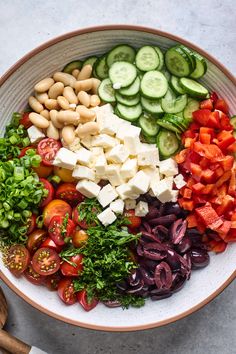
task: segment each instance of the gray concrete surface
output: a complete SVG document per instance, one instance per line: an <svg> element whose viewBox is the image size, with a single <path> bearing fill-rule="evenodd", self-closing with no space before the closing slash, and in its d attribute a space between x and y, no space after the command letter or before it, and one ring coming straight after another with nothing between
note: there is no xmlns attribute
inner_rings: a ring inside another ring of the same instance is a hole
<svg viewBox="0 0 236 354"><path fill-rule="evenodd" d="M199 45L220 60L230 70L235 74L236 70L235 54L236 50L236 9L234 0L147 0L102 0L98 1L92 0L43 1L29 0L0 0L0 75L18 59L27 52L45 41L65 32L93 25L119 23L144 25L160 29L177 34ZM180 321L164 327L146 331L130 333L114 333L98 332L74 327L55 320L37 311L15 295L5 285L1 283L8 300L10 307L7 330L27 342L40 347L51 354L144 354L152 354L156 353L167 354L236 354L236 299L235 295L236 287L235 281L215 300L198 312Z"/></svg>

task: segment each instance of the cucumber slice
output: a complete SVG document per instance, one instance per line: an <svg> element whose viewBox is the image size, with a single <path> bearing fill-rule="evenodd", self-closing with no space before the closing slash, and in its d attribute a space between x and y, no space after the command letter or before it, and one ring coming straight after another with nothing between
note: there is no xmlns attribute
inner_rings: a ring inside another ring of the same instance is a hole
<svg viewBox="0 0 236 354"><path fill-rule="evenodd" d="M199 101L192 99L188 99L187 105L186 106L183 112L183 114L184 118L188 119L192 119L192 113L197 110L198 110L200 105L199 102Z"/></svg>
<svg viewBox="0 0 236 354"><path fill-rule="evenodd" d="M89 64L90 65L93 67L98 59L96 56L90 56L92 57L88 57L84 62L82 66L82 67Z"/></svg>
<svg viewBox="0 0 236 354"><path fill-rule="evenodd" d="M138 94L135 96L122 96L120 93L116 92L115 95L117 102L118 102L127 106L133 106L138 104L140 100L140 96Z"/></svg>
<svg viewBox="0 0 236 354"><path fill-rule="evenodd" d="M158 133L157 138L157 147L159 148L160 154L163 156L161 157L167 158L175 154L179 148L179 141L176 136L174 132L166 130L162 130Z"/></svg>
<svg viewBox="0 0 236 354"><path fill-rule="evenodd" d="M141 103L143 107L143 109L149 113L153 114L157 114L158 115L164 113L164 112L161 106L160 101L161 100L152 100L145 97L141 97Z"/></svg>
<svg viewBox="0 0 236 354"><path fill-rule="evenodd" d="M192 66L192 71L194 71L196 67L196 61L194 53L187 47L183 45L178 46L183 50L188 57L191 62Z"/></svg>
<svg viewBox="0 0 236 354"><path fill-rule="evenodd" d="M182 95L176 97L172 90L169 89L166 94L161 100L161 105L164 112L169 113L177 113L183 111L183 110L187 104L187 96L186 94Z"/></svg>
<svg viewBox="0 0 236 354"><path fill-rule="evenodd" d="M144 142L151 144L156 144L156 136L151 136L145 135L142 131L142 138L144 139L141 139L145 141Z"/></svg>
<svg viewBox="0 0 236 354"><path fill-rule="evenodd" d="M153 47L149 46L146 46L142 47L138 50L135 61L136 63L137 68L142 71L149 71L157 69L160 63L159 57L156 51Z"/></svg>
<svg viewBox="0 0 236 354"><path fill-rule="evenodd" d="M179 83L179 78L175 76L172 75L170 79L170 85L173 90L177 95L183 94L187 93L185 91Z"/></svg>
<svg viewBox="0 0 236 354"><path fill-rule="evenodd" d="M166 78L168 82L170 82L171 76L171 75L167 69L165 68L167 67L163 67L161 71L164 75Z"/></svg>
<svg viewBox="0 0 236 354"><path fill-rule="evenodd" d="M181 78L179 81L180 84L183 88L190 96L198 98L204 98L208 95L208 91L203 85L192 79L186 78Z"/></svg>
<svg viewBox="0 0 236 354"><path fill-rule="evenodd" d="M133 83L129 86L124 88L121 88L118 92L124 96L133 96L137 94L138 92L139 94L140 84L140 78L137 76Z"/></svg>
<svg viewBox="0 0 236 354"><path fill-rule="evenodd" d="M175 113L175 115L180 117L183 118L184 116L183 115L183 111Z"/></svg>
<svg viewBox="0 0 236 354"><path fill-rule="evenodd" d="M109 70L109 75L110 79L113 84L119 83L120 87L126 87L132 84L136 78L137 76L137 71L136 67L132 64L124 61L121 61L113 63Z"/></svg>
<svg viewBox="0 0 236 354"><path fill-rule="evenodd" d="M71 74L74 69L76 69L80 70L82 68L83 64L84 63L80 60L75 60L77 61L73 61L69 63L64 67L62 71L66 73Z"/></svg>
<svg viewBox="0 0 236 354"><path fill-rule="evenodd" d="M230 122L234 129L235 131L236 129L236 115L235 115L231 117Z"/></svg>
<svg viewBox="0 0 236 354"><path fill-rule="evenodd" d="M121 45L118 45L111 50L107 55L106 61L109 68L115 62L120 61L124 61L132 63L134 63L136 53L134 49L130 46L125 44Z"/></svg>
<svg viewBox="0 0 236 354"><path fill-rule="evenodd" d="M190 77L194 79L198 79L200 78L206 73L207 69L207 64L204 58L199 54L195 52L193 52L193 54L195 58L196 65L195 70L191 73Z"/></svg>
<svg viewBox="0 0 236 354"><path fill-rule="evenodd" d="M97 77L101 80L102 80L108 77L108 67L106 63L106 56L102 56L104 57L99 58L96 62L94 66L94 71Z"/></svg>
<svg viewBox="0 0 236 354"><path fill-rule="evenodd" d="M159 64L157 68L157 70L161 71L164 65L164 55L160 48L156 46L154 48L157 53L159 57Z"/></svg>
<svg viewBox="0 0 236 354"><path fill-rule="evenodd" d="M159 126L158 126L155 118L146 116L145 115L141 115L141 116L139 119L139 125L141 128L143 133L148 136L156 136L159 130Z"/></svg>
<svg viewBox="0 0 236 354"><path fill-rule="evenodd" d="M170 73L178 77L182 77L189 76L193 69L191 60L189 58L183 50L178 46L174 46L167 50L165 54L165 64Z"/></svg>
<svg viewBox="0 0 236 354"><path fill-rule="evenodd" d="M173 114L167 113L166 113L163 118L166 122L167 121L173 125L177 127L180 132L184 132L187 128L189 124L189 120L186 119L182 117Z"/></svg>
<svg viewBox="0 0 236 354"><path fill-rule="evenodd" d="M176 126L172 124L168 121L167 122L164 118L162 119L158 119L156 122L159 126L166 129L174 132L181 133L182 131Z"/></svg>
<svg viewBox="0 0 236 354"><path fill-rule="evenodd" d="M116 102L115 92L113 88L113 86L109 78L105 78L101 83L98 88L98 93L100 97L102 100L103 101L108 103L112 103Z"/></svg>
<svg viewBox="0 0 236 354"><path fill-rule="evenodd" d="M142 94L147 97L154 99L162 97L166 94L168 88L168 84L167 80L163 74L159 71L150 71L146 73L145 73L141 81L141 86L140 86Z"/></svg>
<svg viewBox="0 0 236 354"><path fill-rule="evenodd" d="M130 107L128 107L122 104L118 103L117 104L115 109L115 113L120 117L124 119L132 122L138 119L142 113L142 108L141 104L138 104L134 106Z"/></svg>

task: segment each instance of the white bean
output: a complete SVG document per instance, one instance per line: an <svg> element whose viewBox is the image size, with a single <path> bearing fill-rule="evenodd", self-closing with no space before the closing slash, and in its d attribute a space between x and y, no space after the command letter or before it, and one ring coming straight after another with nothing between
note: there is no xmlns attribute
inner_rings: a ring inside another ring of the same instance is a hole
<svg viewBox="0 0 236 354"><path fill-rule="evenodd" d="M67 99L63 96L58 96L57 99L57 101L60 107L65 110L69 110L70 109L70 105Z"/></svg>
<svg viewBox="0 0 236 354"><path fill-rule="evenodd" d="M72 71L72 75L77 79L79 73L80 73L79 69L75 69Z"/></svg>
<svg viewBox="0 0 236 354"><path fill-rule="evenodd" d="M33 112L32 111L29 115L29 118L30 120L33 124L34 125L39 128L44 129L48 128L49 124L49 121L41 115L37 113Z"/></svg>
<svg viewBox="0 0 236 354"><path fill-rule="evenodd" d="M71 86L73 88L76 81L76 78L72 75L62 72L56 72L53 76L54 80L58 82L62 82L65 86Z"/></svg>
<svg viewBox="0 0 236 354"><path fill-rule="evenodd" d="M88 64L84 66L83 66L77 78L77 80L82 80L89 79L91 76L93 68L92 65Z"/></svg>
<svg viewBox="0 0 236 354"><path fill-rule="evenodd" d="M75 132L76 134L79 138L83 138L89 135L94 135L98 134L99 130L99 126L98 123L94 122L88 122L82 125L78 126Z"/></svg>
<svg viewBox="0 0 236 354"><path fill-rule="evenodd" d="M58 114L58 111L56 110L51 110L49 114L50 114L50 117L53 124L56 128L61 129L64 125L64 124L59 122L57 118Z"/></svg>
<svg viewBox="0 0 236 354"><path fill-rule="evenodd" d="M88 91L92 89L94 83L92 78L89 79L78 81L77 80L74 87L76 92L77 94L80 91Z"/></svg>
<svg viewBox="0 0 236 354"><path fill-rule="evenodd" d="M30 96L28 100L28 102L30 106L35 112L40 113L44 108L42 104L33 96Z"/></svg>
<svg viewBox="0 0 236 354"><path fill-rule="evenodd" d="M46 78L38 82L34 87L35 91L42 93L49 90L50 87L54 84L54 80L52 78L48 77L49 78Z"/></svg>
<svg viewBox="0 0 236 354"><path fill-rule="evenodd" d="M40 112L40 116L41 115L48 120L50 120L50 118L49 111L46 109L44 109L44 110Z"/></svg>
<svg viewBox="0 0 236 354"><path fill-rule="evenodd" d="M75 140L75 127L73 125L69 125L64 127L63 126L61 133L63 139L66 144L69 145Z"/></svg>
<svg viewBox="0 0 236 354"><path fill-rule="evenodd" d="M47 99L44 104L47 109L51 110L55 109L58 110L60 108L56 99Z"/></svg>
<svg viewBox="0 0 236 354"><path fill-rule="evenodd" d="M60 124L61 123L62 123L66 125L72 125L70 124L77 125L78 125L80 121L80 114L77 112L76 112L69 110L66 110L58 112L57 118Z"/></svg>
<svg viewBox="0 0 236 354"><path fill-rule="evenodd" d="M101 83L102 82L98 79L94 78L92 79L93 81L92 88L92 92L95 94L99 93L98 92L98 88Z"/></svg>
<svg viewBox="0 0 236 354"><path fill-rule="evenodd" d="M64 88L64 84L61 82L57 82L51 86L48 92L48 94L49 98L53 99L57 99L58 96L62 95Z"/></svg>
<svg viewBox="0 0 236 354"><path fill-rule="evenodd" d="M92 107L96 107L97 106L101 103L100 99L98 95L91 95L90 100L90 104Z"/></svg>
<svg viewBox="0 0 236 354"><path fill-rule="evenodd" d="M59 131L53 124L51 120L49 123L49 127L47 129L46 133L47 137L52 138L56 140L60 139L59 138Z"/></svg>
<svg viewBox="0 0 236 354"><path fill-rule="evenodd" d="M89 109L82 105L78 105L76 108L76 113L77 111L80 115L80 123L84 123L86 122L93 121L96 117L96 113L92 110Z"/></svg>
<svg viewBox="0 0 236 354"><path fill-rule="evenodd" d="M41 93L37 92L35 92L35 98L42 104L44 104L47 99L49 98L47 93L45 92Z"/></svg>
<svg viewBox="0 0 236 354"><path fill-rule="evenodd" d="M90 105L90 96L87 92L83 91L80 91L77 96L78 96L78 98L81 104L85 106L85 107L89 107Z"/></svg>
<svg viewBox="0 0 236 354"><path fill-rule="evenodd" d="M69 86L68 86L64 88L63 92L63 96L67 99L70 104L72 103L73 104L78 104L78 99L73 89Z"/></svg>

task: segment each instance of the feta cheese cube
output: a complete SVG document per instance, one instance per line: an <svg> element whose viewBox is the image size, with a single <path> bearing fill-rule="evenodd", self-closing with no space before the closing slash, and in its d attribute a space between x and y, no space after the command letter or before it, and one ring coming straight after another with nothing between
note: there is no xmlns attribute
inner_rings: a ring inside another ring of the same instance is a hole
<svg viewBox="0 0 236 354"><path fill-rule="evenodd" d="M159 165L159 152L157 147L151 148L146 148L143 146L142 147L141 151L138 152L138 165L141 166L147 166L152 165L150 166L155 166ZM142 145L146 145L147 144L142 144Z"/></svg>
<svg viewBox="0 0 236 354"><path fill-rule="evenodd" d="M172 190L171 195L172 193L172 197L171 202L177 202L179 191L177 190Z"/></svg>
<svg viewBox="0 0 236 354"><path fill-rule="evenodd" d="M42 130L33 125L27 129L27 132L31 143L36 143L43 139L45 136L45 135L42 131Z"/></svg>
<svg viewBox="0 0 236 354"><path fill-rule="evenodd" d="M152 196L156 196L158 192L158 184L160 181L160 176L158 171L151 179L150 186L149 194L150 193L150 191Z"/></svg>
<svg viewBox="0 0 236 354"><path fill-rule="evenodd" d="M88 150L83 147L81 147L77 152L76 150L77 162L78 162L83 165L88 166L90 166L92 161L92 155L91 151Z"/></svg>
<svg viewBox="0 0 236 354"><path fill-rule="evenodd" d="M118 193L117 192L113 186L110 185L112 184L108 184L104 186L100 191L97 198L100 204L104 207L105 207L108 205L114 200L118 197Z"/></svg>
<svg viewBox="0 0 236 354"><path fill-rule="evenodd" d="M106 116L112 114L113 114L113 109L112 105L108 103L109 104L106 104L102 106L97 106L92 108L93 111L95 111L97 118L102 118L100 117Z"/></svg>
<svg viewBox="0 0 236 354"><path fill-rule="evenodd" d="M111 224L116 220L116 216L110 208L108 206L108 208L104 210L104 211L97 215L97 217L104 226L107 226Z"/></svg>
<svg viewBox="0 0 236 354"><path fill-rule="evenodd" d="M87 135L87 136L80 140L80 142L84 147L88 149L92 147L92 137L91 135Z"/></svg>
<svg viewBox="0 0 236 354"><path fill-rule="evenodd" d="M124 200L128 198L128 195L126 194L129 194L131 190L130 186L126 183L122 184L117 187L116 186L116 190L121 199Z"/></svg>
<svg viewBox="0 0 236 354"><path fill-rule="evenodd" d="M121 177L125 179L134 177L137 172L138 169L137 160L138 159L135 158L131 159L127 159L123 164L121 167L120 171Z"/></svg>
<svg viewBox="0 0 236 354"><path fill-rule="evenodd" d="M119 141L117 139L106 134L102 134L92 137L92 139L91 143L93 147L114 148L113 147L119 143ZM82 141L81 142L82 144Z"/></svg>
<svg viewBox="0 0 236 354"><path fill-rule="evenodd" d="M161 160L159 165L160 171L160 173L163 174L168 177L169 176L173 176L178 174L178 166L174 159L170 158L167 159L162 161Z"/></svg>
<svg viewBox="0 0 236 354"><path fill-rule="evenodd" d="M123 144L118 144L109 151L106 155L107 160L111 162L118 163L122 163L127 160L128 156L129 156L129 152L128 151Z"/></svg>
<svg viewBox="0 0 236 354"><path fill-rule="evenodd" d="M66 146L65 147L66 147L70 150L74 152L78 151L81 148L80 139L81 138L75 137L74 141L70 144ZM64 146L64 144L62 145Z"/></svg>
<svg viewBox="0 0 236 354"><path fill-rule="evenodd" d="M72 177L80 179L86 179L94 181L95 179L95 172L91 169L85 166L76 165L74 169L72 175Z"/></svg>
<svg viewBox="0 0 236 354"><path fill-rule="evenodd" d="M114 201L110 204L110 206L111 210L117 214L122 214L124 209L124 201L122 199L118 199Z"/></svg>
<svg viewBox="0 0 236 354"><path fill-rule="evenodd" d="M107 163L106 158L104 153L100 154L102 155L97 156L95 164L94 163L95 171L96 175L104 175L106 171Z"/></svg>
<svg viewBox="0 0 236 354"><path fill-rule="evenodd" d="M182 174L178 174L178 175L174 177L174 182L176 186L177 189L181 189L182 187L186 185L186 181L185 183L184 178Z"/></svg>
<svg viewBox="0 0 236 354"><path fill-rule="evenodd" d="M122 141L124 141L124 138L126 130L130 127L131 127L131 122L126 121L119 118L117 119L119 119L117 123L118 125L117 133L116 134L116 138Z"/></svg>
<svg viewBox="0 0 236 354"><path fill-rule="evenodd" d="M156 197L163 203L171 201L173 197L172 192L172 187L173 181L171 184L171 180L170 180L167 178L163 179L158 183L158 184Z"/></svg>
<svg viewBox="0 0 236 354"><path fill-rule="evenodd" d="M132 178L130 179L128 183L131 188L132 193L141 194L143 194L147 192L148 191L151 179L149 176L142 171L138 171L136 175Z"/></svg>
<svg viewBox="0 0 236 354"><path fill-rule="evenodd" d="M128 210L135 209L136 205L136 200L134 199L126 199L124 203L125 203L125 209Z"/></svg>
<svg viewBox="0 0 236 354"><path fill-rule="evenodd" d="M120 165L116 164L109 164L111 165L107 165L105 173L105 175L109 181L113 186L118 186L124 183L124 181L122 177L121 178L120 169Z"/></svg>
<svg viewBox="0 0 236 354"><path fill-rule="evenodd" d="M73 170L77 162L77 158L76 153L73 152L63 147L57 152L57 153L54 160L53 165L56 166L65 168L71 170Z"/></svg>
<svg viewBox="0 0 236 354"><path fill-rule="evenodd" d="M141 128L133 126L129 126L131 127L126 127L123 132L123 137L124 145L131 155L136 155L138 152L140 148L140 144L141 144L139 136L140 134Z"/></svg>
<svg viewBox="0 0 236 354"><path fill-rule="evenodd" d="M101 187L95 183L91 181L86 180L82 180L77 183L76 188L78 191L88 198L93 198L97 197L100 191Z"/></svg>
<svg viewBox="0 0 236 354"><path fill-rule="evenodd" d="M97 116L97 122L99 125L101 135L102 134L114 135L117 133L118 127L118 121L116 120L116 116L112 113L109 112L109 113L102 114L98 113ZM102 108L101 106L100 108Z"/></svg>
<svg viewBox="0 0 236 354"><path fill-rule="evenodd" d="M137 205L135 209L135 216L143 217L147 215L149 211L148 205L149 204L143 201L140 201Z"/></svg>

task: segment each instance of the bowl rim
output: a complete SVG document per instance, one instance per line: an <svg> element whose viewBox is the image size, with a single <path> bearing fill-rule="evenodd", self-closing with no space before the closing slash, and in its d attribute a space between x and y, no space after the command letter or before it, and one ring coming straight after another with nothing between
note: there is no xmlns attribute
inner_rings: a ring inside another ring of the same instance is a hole
<svg viewBox="0 0 236 354"><path fill-rule="evenodd" d="M102 31L117 30L125 30L150 33L171 39L177 42L180 42L195 50L201 54L214 64L236 85L236 77L221 63L207 52L191 42L173 34L161 30L143 26L119 24L117 25L105 25L89 27L65 33L50 40L45 42L29 52L21 58L7 70L0 79L0 88L8 78L19 68L26 62L37 54L55 44L79 35ZM205 299L188 310L165 320L150 323L143 325L110 327L101 325L89 324L75 320L69 319L61 315L56 314L50 310L43 307L31 299L16 287L5 275L0 269L0 277L11 290L12 290L20 297L32 306L41 312L69 324L89 329L113 332L123 332L143 330L159 327L169 324L183 318L197 311L210 302L224 290L236 277L236 269L223 284Z"/></svg>

